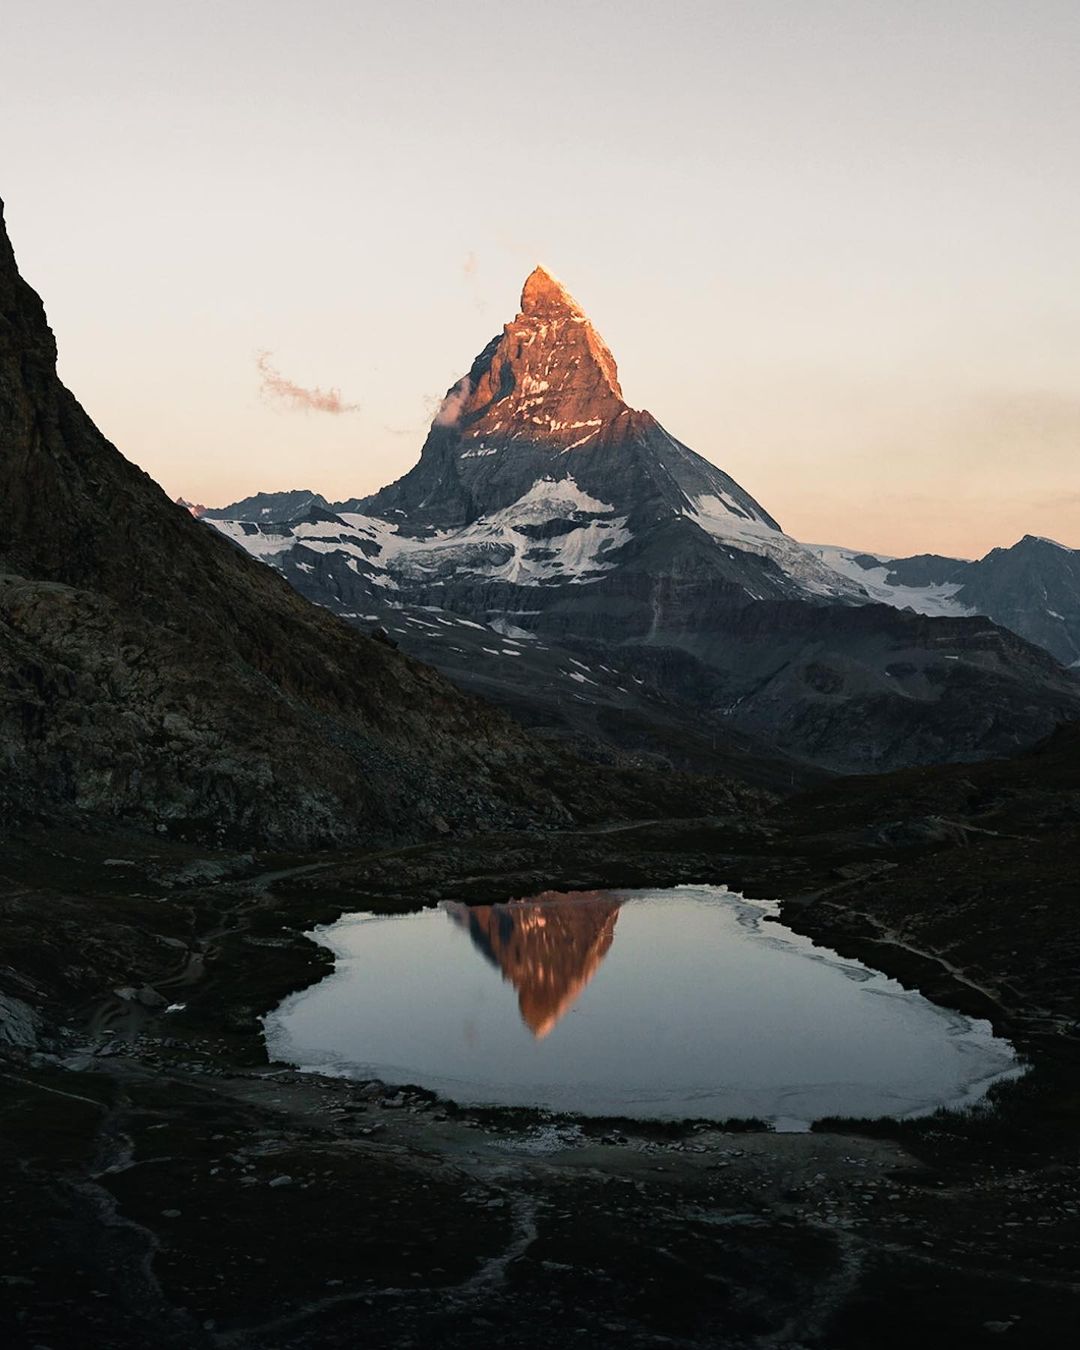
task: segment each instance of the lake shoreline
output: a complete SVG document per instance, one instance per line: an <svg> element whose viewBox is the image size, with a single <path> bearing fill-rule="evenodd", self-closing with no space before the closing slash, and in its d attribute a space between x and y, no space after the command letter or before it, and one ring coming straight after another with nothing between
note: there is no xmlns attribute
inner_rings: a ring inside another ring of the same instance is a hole
<svg viewBox="0 0 1080 1350"><path fill-rule="evenodd" d="M1042 993L1048 965L1018 930L1007 989L951 971L956 952L919 958L897 946L882 952L879 927L858 918L872 896L880 921L895 871L816 837L788 846L738 821L648 825L611 836L496 836L381 854L241 860L132 840L44 837L9 850L2 928L16 969L47 893L54 919L39 966L21 965L50 1015L38 1051L9 1052L4 1061L9 1189L10 1240L36 1263L3 1293L19 1334L32 1327L38 1344L111 1346L141 1346L139 1308L154 1300L157 1344L251 1348L353 1344L358 1325L373 1346L436 1336L447 1346L535 1345L550 1316L599 1345L649 1345L662 1335L706 1345L718 1325L736 1342L795 1325L808 1344L827 1332L830 1350L876 1343L999 1343L983 1323L1006 1323L1014 1344L1045 1344L1071 1325L1077 1189L1073 1108L1078 1052ZM994 1115L901 1122L824 1121L808 1136L726 1132L689 1122L658 1128L614 1119L591 1126L510 1112L455 1111L414 1097L268 1065L257 1019L283 997L322 978L330 958L302 934L360 905L398 914L449 897L505 900L553 884L578 887L677 883L706 876L754 894L787 896L782 915L791 926L914 984L927 972L935 999L986 1016L1032 1060L1032 1073L997 1092ZM184 1010L168 1014L128 998L95 999L104 970L115 988L152 988ZM949 853L911 855L911 884L948 873ZM55 1256L57 1240L80 1251L81 1276ZM145 1255L156 1273L157 1294L134 1275ZM296 1231L307 1235L301 1259L288 1257ZM869 861L873 871L856 879L837 872ZM890 1303L889 1328L874 1310Z"/></svg>
<svg viewBox="0 0 1080 1350"><path fill-rule="evenodd" d="M797 934L780 920L778 902L749 899L724 887L688 884L677 887L545 892L505 904L472 906L449 900L405 916L356 911L307 935L334 955L333 970L316 985L288 997L263 1019L269 1056L311 1073L420 1085L461 1106L532 1107L561 1115L662 1120L765 1120L778 1130L807 1131L819 1118L846 1115L908 1119L978 1105L992 1085L1023 1073L1011 1044L991 1034L985 1021L939 1007L868 966Z"/></svg>

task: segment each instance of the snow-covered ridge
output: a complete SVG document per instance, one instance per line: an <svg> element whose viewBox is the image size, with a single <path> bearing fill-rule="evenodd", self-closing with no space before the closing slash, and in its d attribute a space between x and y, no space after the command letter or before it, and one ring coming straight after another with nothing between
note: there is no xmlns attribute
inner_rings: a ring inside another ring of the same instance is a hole
<svg viewBox="0 0 1080 1350"><path fill-rule="evenodd" d="M690 499L688 508L684 513L721 544L728 544L737 549L769 558L808 592L825 597L866 601L866 591L858 579L835 568L815 550L798 542L765 522L752 518L725 493L701 495Z"/></svg>
<svg viewBox="0 0 1080 1350"><path fill-rule="evenodd" d="M557 480L548 475L535 481L525 494L514 503L491 516L489 520L507 523L538 523L551 519L571 516L575 513L612 513L614 507L580 489L572 475Z"/></svg>
<svg viewBox="0 0 1080 1350"><path fill-rule="evenodd" d="M201 517L203 523L214 528L254 556L264 561L270 561L274 556L290 550L295 542L292 529L287 526L259 526L246 521Z"/></svg>
<svg viewBox="0 0 1080 1350"><path fill-rule="evenodd" d="M804 546L834 572L861 586L869 600L902 609L909 608L917 613L933 617L966 617L976 612L954 599L962 583L954 582L914 586L889 583L887 579L893 558L887 555L869 554L863 551L832 546L808 545ZM864 568L855 560L869 557L880 559L880 567Z"/></svg>
<svg viewBox="0 0 1080 1350"><path fill-rule="evenodd" d="M418 535L403 532L400 524L364 514L344 512L332 520L299 520L288 525L266 526L251 522L213 519L207 522L252 554L273 565L298 546L314 553L343 553L353 560L354 571L367 573L374 584L392 584L448 575L473 575L525 585L537 585L561 580L573 584L594 579L614 565L609 555L630 540L626 517L616 515L611 505L585 492L570 475L557 480L548 477L537 480L518 501L463 528ZM556 522L567 528L543 538L521 530Z"/></svg>
<svg viewBox="0 0 1080 1350"><path fill-rule="evenodd" d="M613 555L632 538L625 515L617 514L611 504L586 492L571 475L557 479L549 475L536 480L516 502L459 529L411 533L398 522L356 512L342 512L332 519L298 520L284 526L245 521L212 519L207 522L255 556L274 565L298 546L312 553L347 555L352 570L384 588L447 576L474 576L524 585L579 584L598 579L616 563ZM805 547L766 522L750 517L744 507L724 492L692 497L683 513L723 546L769 558L806 590L821 597L854 600L879 599L891 604L882 586L870 587L878 574L864 574L850 559L854 553ZM567 527L547 534L542 527L552 522Z"/></svg>

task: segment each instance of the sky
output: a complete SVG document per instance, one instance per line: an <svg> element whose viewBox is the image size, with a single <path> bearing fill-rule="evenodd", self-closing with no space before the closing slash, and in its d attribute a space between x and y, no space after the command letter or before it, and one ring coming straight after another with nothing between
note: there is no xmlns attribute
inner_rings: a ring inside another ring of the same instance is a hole
<svg viewBox="0 0 1080 1350"><path fill-rule="evenodd" d="M334 499L372 492L413 465L440 397L514 313L524 276L539 261L570 286L615 354L626 399L736 478L798 539L898 554L926 551L973 557L1032 532L1080 548L1080 8L1076 0L488 0L304 0L4 0L0 52L0 192L22 273L42 294L60 346L60 373L108 437L173 494L217 506L254 492L308 487ZM311 408L289 386L321 391Z"/></svg>

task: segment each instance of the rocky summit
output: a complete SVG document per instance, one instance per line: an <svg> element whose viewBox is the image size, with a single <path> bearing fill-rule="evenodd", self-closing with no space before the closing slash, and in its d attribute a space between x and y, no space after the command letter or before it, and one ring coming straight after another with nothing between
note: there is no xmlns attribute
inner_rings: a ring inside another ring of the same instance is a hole
<svg viewBox="0 0 1080 1350"><path fill-rule="evenodd" d="M260 495L205 514L214 528L285 575L300 592L362 628L383 627L403 648L436 665L460 685L500 703L525 722L582 744L645 753L680 767L741 772L774 785L801 780L809 770L862 771L1007 753L1034 742L1080 710L1080 682L1040 648L961 603L920 603L913 589L877 585L877 572L845 551L799 544L736 480L625 401L613 356L576 299L539 266L525 281L519 311L448 391L412 470L372 496L332 504L311 491Z"/></svg>
<svg viewBox="0 0 1080 1350"><path fill-rule="evenodd" d="M359 506L376 515L401 512L413 523L445 528L466 525L519 503L539 480L566 485L565 500L577 495L600 504L601 512L620 513L641 523L665 516L695 516L695 503L708 497L737 524L779 533L777 523L732 479L669 435L649 412L633 410L623 398L614 357L571 294L544 269L537 266L524 283L519 314L477 358L469 372L448 391L414 470Z"/></svg>

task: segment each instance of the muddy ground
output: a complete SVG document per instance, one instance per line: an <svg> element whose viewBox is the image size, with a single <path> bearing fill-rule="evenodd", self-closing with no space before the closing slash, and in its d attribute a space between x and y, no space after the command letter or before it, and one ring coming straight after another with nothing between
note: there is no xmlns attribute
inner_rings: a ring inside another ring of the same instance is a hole
<svg viewBox="0 0 1080 1350"><path fill-rule="evenodd" d="M9 1040L0 1056L0 1335L13 1348L239 1347L733 1346L737 1347L1052 1346L1072 1335L1080 1308L1080 1104L1074 796L1054 793L1047 816L1013 797L944 814L906 803L896 828L896 790L877 803L825 794L748 820L646 822L564 836L492 836L384 853L277 858L208 854L169 840L34 831L4 842L0 884L0 997L7 999ZM726 882L750 894L785 897L785 921L951 1005L991 1018L1031 1062L1028 1076L997 1091L994 1111L915 1122L824 1122L810 1135L555 1118L541 1113L459 1110L422 1092L308 1076L266 1063L257 1019L287 993L322 976L331 958L301 934L347 909L400 911L449 897L490 901L548 890L681 882Z"/></svg>

